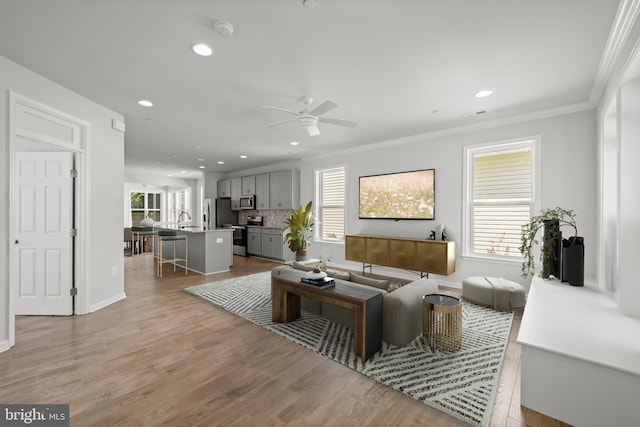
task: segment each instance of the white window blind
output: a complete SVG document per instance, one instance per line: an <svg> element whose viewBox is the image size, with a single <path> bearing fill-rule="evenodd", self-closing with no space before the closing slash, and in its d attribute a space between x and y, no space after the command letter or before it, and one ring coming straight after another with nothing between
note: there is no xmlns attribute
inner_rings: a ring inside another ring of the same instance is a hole
<svg viewBox="0 0 640 427"><path fill-rule="evenodd" d="M482 255L504 257L521 257L519 250L521 235L521 227L529 221L533 208L534 199L533 188L533 170L532 141L524 141L519 144L509 144L504 147L493 147L489 149L469 150L472 157L471 174L471 196L470 205L471 231L470 235L472 252L476 255Z"/></svg>
<svg viewBox="0 0 640 427"><path fill-rule="evenodd" d="M317 171L316 178L317 209L316 210L316 238L320 240L329 241L343 241L344 235L344 215L345 169L341 167L339 168L325 169Z"/></svg>

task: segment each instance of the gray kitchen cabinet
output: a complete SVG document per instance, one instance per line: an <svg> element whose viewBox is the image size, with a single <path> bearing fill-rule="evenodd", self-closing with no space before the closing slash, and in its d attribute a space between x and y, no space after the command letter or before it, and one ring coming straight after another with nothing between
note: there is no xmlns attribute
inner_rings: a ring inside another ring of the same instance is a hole
<svg viewBox="0 0 640 427"><path fill-rule="evenodd" d="M256 175L255 179L256 181L255 193L256 197L256 209L270 209L270 190L269 186L270 180L270 176L269 172L264 174Z"/></svg>
<svg viewBox="0 0 640 427"><path fill-rule="evenodd" d="M219 180L217 183L217 197L220 198L227 198L231 197L231 183L229 179L225 179L223 180Z"/></svg>
<svg viewBox="0 0 640 427"><path fill-rule="evenodd" d="M270 209L288 209L297 208L299 205L299 170L283 170L285 171L271 172L269 175L269 185Z"/></svg>
<svg viewBox="0 0 640 427"><path fill-rule="evenodd" d="M282 260L283 258L283 244L282 233L280 229L275 229L270 228L266 229L262 229L261 242L261 246L262 256L270 258Z"/></svg>
<svg viewBox="0 0 640 427"><path fill-rule="evenodd" d="M255 175L250 175L252 176L243 176L241 179L241 191L243 196L256 194L256 179Z"/></svg>
<svg viewBox="0 0 640 427"><path fill-rule="evenodd" d="M241 178L231 178L230 181L230 186L231 208L233 210L240 210L240 206L241 184Z"/></svg>
<svg viewBox="0 0 640 427"><path fill-rule="evenodd" d="M281 230L277 228L254 227L250 226L247 229L247 251L248 255L251 255L284 261L283 250L284 245Z"/></svg>
<svg viewBox="0 0 640 427"><path fill-rule="evenodd" d="M262 234L260 228L248 227L247 232L247 255L253 255L262 256L262 245L261 240Z"/></svg>

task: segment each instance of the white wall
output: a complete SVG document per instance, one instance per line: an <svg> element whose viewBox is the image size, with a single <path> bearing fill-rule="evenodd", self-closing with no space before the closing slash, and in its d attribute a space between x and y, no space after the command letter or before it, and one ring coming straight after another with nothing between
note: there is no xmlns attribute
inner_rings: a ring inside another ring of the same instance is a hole
<svg viewBox="0 0 640 427"><path fill-rule="evenodd" d="M340 161L325 159L303 163L301 173L301 200L307 200L313 196L313 169L344 164L347 168L347 212L346 233L351 234L361 233L413 237L427 237L437 224L445 224L448 239L456 241L456 273L446 277L437 277L440 282L459 286L465 277L473 275L486 275L502 277L517 281L528 287L530 278L525 281L520 275L520 263L511 264L461 259L463 146L499 141L540 134L542 141L542 193L541 209L559 206L576 211L580 234L585 237L585 280L594 282L596 275L595 264L596 232L596 139L594 110L581 112L499 126L491 128L437 137L415 137L413 142L339 156ZM357 218L358 206L358 176L419 169L436 168L436 201L434 221L407 221L361 220ZM384 271L380 267L374 271Z"/></svg>
<svg viewBox="0 0 640 427"><path fill-rule="evenodd" d="M9 201L9 157L8 122L9 90L88 122L90 126L87 155L88 177L88 202L87 235L78 237L86 241L87 276L91 280L86 284L88 295L79 295L79 298L86 298L86 310L91 311L124 297L124 284L121 230L123 226L121 212L124 165L124 134L113 130L110 123L113 118L123 120L122 116L58 85L1 56L0 57L0 135L4 154L1 158L3 172L0 176L0 199ZM0 258L3 264L0 285L0 348L9 335L9 304L8 300L10 253L12 246L9 241L9 215L10 203L3 203L0 227ZM112 276L113 266L117 271L117 276Z"/></svg>
<svg viewBox="0 0 640 427"><path fill-rule="evenodd" d="M426 238L437 224L445 224L448 239L456 241L456 272L448 277L435 276L441 283L459 286L465 277L473 275L485 275L502 277L522 283L528 288L531 278L524 280L520 274L520 262L503 263L461 259L463 150L464 146L541 135L542 176L541 209L559 207L576 210L579 232L585 239L585 282L596 283L597 218L597 170L596 157L597 147L595 110L587 110L543 118L531 119L469 131L453 130L447 135L423 135L396 141L375 144L367 149L348 150L314 158L305 158L272 167L240 171L232 175L239 176L288 168L299 168L301 173L301 204L314 198L314 173L316 169L340 166L346 166L346 234L362 233L395 236ZM436 168L436 202L435 221L358 220L358 176L422 169ZM362 264L344 261L344 245L313 243L309 252L311 257L331 258L333 264L359 268ZM412 277L412 272L375 266L373 272L393 274L397 276Z"/></svg>
<svg viewBox="0 0 640 427"><path fill-rule="evenodd" d="M640 135L640 21L635 21L629 31L629 36L619 47L620 52L611 66L611 72L599 101L597 109L599 128L599 160L600 174L599 201L601 230L599 255L600 267L600 287L614 299L624 314L640 318L640 274L636 266L640 253L636 240L640 231L638 185L640 174L638 163L640 156L640 146L638 142Z"/></svg>

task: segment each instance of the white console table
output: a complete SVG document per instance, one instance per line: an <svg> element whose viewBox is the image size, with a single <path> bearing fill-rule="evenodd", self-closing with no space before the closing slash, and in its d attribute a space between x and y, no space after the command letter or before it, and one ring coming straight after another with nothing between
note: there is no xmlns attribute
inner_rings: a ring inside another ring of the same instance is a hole
<svg viewBox="0 0 640 427"><path fill-rule="evenodd" d="M610 297L601 291L588 287L574 287L556 280L547 281L536 276L532 281L518 337L521 348L521 405L575 426L618 426L622 427L640 426L640 319L624 316Z"/></svg>

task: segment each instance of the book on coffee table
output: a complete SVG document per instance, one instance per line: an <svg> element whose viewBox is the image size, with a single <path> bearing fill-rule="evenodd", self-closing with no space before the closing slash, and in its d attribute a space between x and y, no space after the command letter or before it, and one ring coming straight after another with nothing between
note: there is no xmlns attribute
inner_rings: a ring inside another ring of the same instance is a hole
<svg viewBox="0 0 640 427"><path fill-rule="evenodd" d="M301 277L301 282L305 284L312 285L315 287L319 289L323 289L328 288L335 286L335 282L333 278L328 277L318 278L320 279L315 279L304 277L302 279Z"/></svg>

